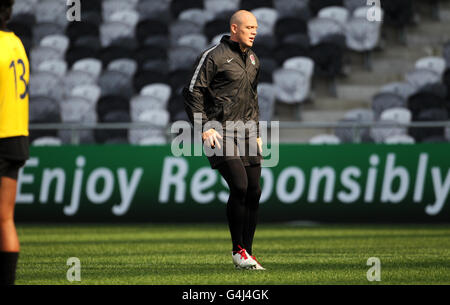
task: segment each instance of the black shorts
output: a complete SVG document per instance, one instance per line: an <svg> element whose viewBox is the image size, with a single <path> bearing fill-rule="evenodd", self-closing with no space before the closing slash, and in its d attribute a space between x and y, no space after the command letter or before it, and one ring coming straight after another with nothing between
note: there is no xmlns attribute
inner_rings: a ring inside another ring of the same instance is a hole
<svg viewBox="0 0 450 305"><path fill-rule="evenodd" d="M25 164L25 160L13 160L7 159L0 157L0 177L8 177L12 179L17 180L18 178L19 169Z"/></svg>
<svg viewBox="0 0 450 305"><path fill-rule="evenodd" d="M250 147L249 138L241 139L243 146L239 146L237 138L233 138L229 140L229 142L224 139L219 141L221 145L220 154L218 155L207 156L209 162L212 169L217 169L221 163L225 162L232 159L241 159L244 166L248 166L261 165L262 160L262 156L258 148L255 139L254 147L252 151L254 153L250 153ZM234 152L230 155L227 155L227 143L233 145L230 151ZM245 151L243 152L241 151L241 147Z"/></svg>

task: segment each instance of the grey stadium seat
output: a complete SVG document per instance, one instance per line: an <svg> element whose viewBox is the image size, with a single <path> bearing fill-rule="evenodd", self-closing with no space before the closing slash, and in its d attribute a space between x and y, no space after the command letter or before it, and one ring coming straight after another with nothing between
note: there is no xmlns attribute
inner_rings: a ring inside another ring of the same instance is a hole
<svg viewBox="0 0 450 305"><path fill-rule="evenodd" d="M122 96L126 98L130 98L133 94L133 89L132 80L129 76L124 73L116 71L111 71L105 70L99 78L98 83L102 91L102 96L111 95L115 95Z"/></svg>
<svg viewBox="0 0 450 305"><path fill-rule="evenodd" d="M128 37L134 37L134 27L124 23L120 22L109 22L101 24L100 29L100 36L102 47L106 47L112 44L112 42L121 38Z"/></svg>
<svg viewBox="0 0 450 305"><path fill-rule="evenodd" d="M29 119L31 123L36 122L61 122L60 114L60 110L59 103L55 100L51 98L42 96L36 96L30 98L29 107Z"/></svg>
<svg viewBox="0 0 450 305"><path fill-rule="evenodd" d="M225 1L221 0L204 0L204 4L205 10L214 14L214 16L220 15L221 13L229 11L237 11L239 8L239 0L229 0Z"/></svg>
<svg viewBox="0 0 450 305"><path fill-rule="evenodd" d="M392 120L382 120L377 122L375 126L371 128L371 135L375 142L378 143L383 143L385 142L387 138L394 136L405 135L407 134L407 128L405 127L386 126L386 125L398 123L400 123Z"/></svg>
<svg viewBox="0 0 450 305"><path fill-rule="evenodd" d="M274 27L276 22L278 18L278 12L273 8L261 7L263 8L257 8L251 11L255 16L258 22L258 35L273 35L274 33Z"/></svg>
<svg viewBox="0 0 450 305"><path fill-rule="evenodd" d="M138 144L142 146L162 145L163 145L167 143L167 138L163 135L159 136L151 137L141 139Z"/></svg>
<svg viewBox="0 0 450 305"><path fill-rule="evenodd" d="M274 7L278 12L280 17L295 16L299 16L299 12L303 12L308 11L309 13L308 3L309 5L309 0L275 0L273 1Z"/></svg>
<svg viewBox="0 0 450 305"><path fill-rule="evenodd" d="M155 83L147 85L141 89L140 94L144 96L149 96L155 98L160 101L161 105L167 106L169 100L171 96L172 91L171 87L167 84L163 83Z"/></svg>
<svg viewBox="0 0 450 305"><path fill-rule="evenodd" d="M380 90L380 92L385 92L394 93L401 96L406 100L412 95L416 93L417 89L412 84L405 82L395 82L384 85Z"/></svg>
<svg viewBox="0 0 450 305"><path fill-rule="evenodd" d="M373 50L379 43L380 33L381 28L379 23L369 21L365 18L351 18L348 22L346 26L346 44L349 49L360 52Z"/></svg>
<svg viewBox="0 0 450 305"><path fill-rule="evenodd" d="M62 142L60 138L48 136L47 137L43 136L45 137L40 137L35 139L31 144L33 146L61 146Z"/></svg>
<svg viewBox="0 0 450 305"><path fill-rule="evenodd" d="M128 138L130 143L135 145L137 144L142 145L143 141L144 141L149 144L146 145L155 144L166 144L167 142L164 129L147 129L138 128L134 129L130 129Z"/></svg>
<svg viewBox="0 0 450 305"><path fill-rule="evenodd" d="M140 122L146 122L153 123L154 127L150 129L132 129L129 133L129 137L130 143L134 144L138 144L142 139L155 137L159 138L164 135L166 127L169 122L169 112L164 109L155 109L151 110L147 110L139 114L139 115L135 121Z"/></svg>
<svg viewBox="0 0 450 305"><path fill-rule="evenodd" d="M139 121L142 122L149 122L155 125L155 127L159 128L163 128L163 129L167 127L169 122L169 113L167 110L163 109L155 109L153 110L149 110L144 112L139 115Z"/></svg>
<svg viewBox="0 0 450 305"><path fill-rule="evenodd" d="M382 21L370 21L380 25L381 25L383 19L384 13L383 9L379 7L375 6L373 6L363 5L363 6L356 8L353 12L352 16L355 18L363 18L367 20L369 16L374 17L378 14L381 20Z"/></svg>
<svg viewBox="0 0 450 305"><path fill-rule="evenodd" d="M170 20L170 1L164 0L142 0L138 2L136 9L139 12L140 20L151 18L153 19L166 20Z"/></svg>
<svg viewBox="0 0 450 305"><path fill-rule="evenodd" d="M38 2L35 8L35 14L37 22L40 23L48 22L55 23L64 28L67 26L68 22L66 15L67 7L65 1L55 0L46 0L42 1L38 1Z"/></svg>
<svg viewBox="0 0 450 305"><path fill-rule="evenodd" d="M446 63L446 66L449 67L450 67L450 42L447 42L443 47L443 57Z"/></svg>
<svg viewBox="0 0 450 305"><path fill-rule="evenodd" d="M125 11L130 10L135 10L137 2L133 1L113 0L104 0L102 3L102 8L103 20L108 20L108 17L112 15L117 12Z"/></svg>
<svg viewBox="0 0 450 305"><path fill-rule="evenodd" d="M429 57L424 57L417 60L415 64L415 68L418 69L426 69L431 70L437 73L442 77L443 74L446 68L446 63L444 58L440 57L432 56L427 56Z"/></svg>
<svg viewBox="0 0 450 305"><path fill-rule="evenodd" d="M107 22L117 22L128 25L128 26L134 30L136 26L139 21L139 13L133 10L125 10L127 11L123 11L115 12L115 13L108 17Z"/></svg>
<svg viewBox="0 0 450 305"><path fill-rule="evenodd" d="M102 70L102 63L99 59L93 58L84 58L78 60L73 64L72 69L72 70L85 72L91 74L97 80Z"/></svg>
<svg viewBox="0 0 450 305"><path fill-rule="evenodd" d="M96 130L94 133L96 142L106 144L128 144L128 130L124 129L114 130ZM101 122L108 123L114 123L118 122L125 123L130 123L130 118L128 113L123 111L112 111L107 113L101 118Z"/></svg>
<svg viewBox="0 0 450 305"><path fill-rule="evenodd" d="M74 87L70 93L69 97L76 97L83 98L87 100L94 106L96 105L101 95L101 89L98 85L94 84L90 84L86 85L82 85Z"/></svg>
<svg viewBox="0 0 450 305"><path fill-rule="evenodd" d="M61 53L61 56L63 56L67 50L69 46L69 41L68 37L64 35L60 35L56 34L57 35L52 35L46 36L40 41L40 45L44 47L50 47L57 50Z"/></svg>
<svg viewBox="0 0 450 305"><path fill-rule="evenodd" d="M337 136L329 134L320 134L313 137L309 140L309 144L319 145L328 144L340 144L341 142L339 138Z"/></svg>
<svg viewBox="0 0 450 305"><path fill-rule="evenodd" d="M287 69L291 69L299 71L306 75L310 77L312 77L314 70L314 61L308 57L296 56L298 57L292 57L284 61L283 66L283 68Z"/></svg>
<svg viewBox="0 0 450 305"><path fill-rule="evenodd" d="M64 100L60 103L61 111L61 116L62 122L68 123L81 122L85 122L85 117L90 117L90 113L95 112L95 108L93 104L88 100L81 97L71 97Z"/></svg>
<svg viewBox="0 0 450 305"><path fill-rule="evenodd" d="M174 47L170 49L168 53L169 57L169 67L170 71L174 71L180 69L188 69L192 68L199 54L198 50L194 48L187 46L177 46L179 47Z"/></svg>
<svg viewBox="0 0 450 305"><path fill-rule="evenodd" d="M177 46L184 46L194 48L198 53L198 55L207 48L208 42L206 37L202 34L191 34L181 37L177 42Z"/></svg>
<svg viewBox="0 0 450 305"><path fill-rule="evenodd" d="M346 112L344 118L347 119L351 119L358 120L364 122L370 122L374 121L375 117L374 113L372 109L360 108L356 108L350 110Z"/></svg>
<svg viewBox="0 0 450 305"><path fill-rule="evenodd" d="M78 137L78 143L85 144L95 144L94 129L83 129L81 130L77 130L77 133L75 134L70 130L59 130L58 135L61 139L63 143L68 144L72 144L72 137ZM97 115L95 111L90 111L81 117L77 123L97 123Z"/></svg>
<svg viewBox="0 0 450 305"><path fill-rule="evenodd" d="M62 55L59 51L55 49L50 47L36 46L31 51L31 67L32 71L37 70L40 64L45 61L50 60L59 59L63 59Z"/></svg>
<svg viewBox="0 0 450 305"><path fill-rule="evenodd" d="M322 41L326 37L330 35L338 34L345 35L345 28L338 22L332 19L326 18L315 18L308 21L308 36L309 34L311 45L315 45Z"/></svg>
<svg viewBox="0 0 450 305"><path fill-rule="evenodd" d="M38 45L43 38L50 35L64 35L64 28L55 23L40 23L33 26L33 43L34 45Z"/></svg>
<svg viewBox="0 0 450 305"><path fill-rule="evenodd" d="M356 9L360 7L368 5L367 4L367 0L344 0L344 6L351 12L352 12Z"/></svg>
<svg viewBox="0 0 450 305"><path fill-rule="evenodd" d="M406 108L396 107L398 108L392 108L384 110L381 114L380 119L381 120L395 121L401 123L407 123L411 122L412 118L412 114L410 110Z"/></svg>
<svg viewBox="0 0 450 305"><path fill-rule="evenodd" d="M209 21L215 18L213 12L207 11L203 9L197 8L190 8L192 9L188 9L181 12L178 18L180 20L184 20L192 22L196 24L201 27L202 27Z"/></svg>
<svg viewBox="0 0 450 305"><path fill-rule="evenodd" d="M166 105L156 98L155 97L139 95L134 97L133 97L130 102L130 116L132 121L139 121L139 117L143 112L151 110L157 110L166 109Z"/></svg>
<svg viewBox="0 0 450 305"><path fill-rule="evenodd" d="M350 15L349 11L346 8L338 6L329 6L323 8L319 10L318 15L319 18L325 18L332 19L336 21L343 26L346 24Z"/></svg>
<svg viewBox="0 0 450 305"><path fill-rule="evenodd" d="M290 69L286 69L282 68L274 71L273 76L274 83L276 87L277 99L283 102L288 103L298 103L302 102L308 98L310 93L310 77L303 73L296 70Z"/></svg>
<svg viewBox="0 0 450 305"><path fill-rule="evenodd" d="M137 71L137 64L135 60L127 58L121 58L123 59L118 59L114 60L108 64L107 69L107 70L114 71L118 71L124 73L130 77L133 77L134 75Z"/></svg>
<svg viewBox="0 0 450 305"><path fill-rule="evenodd" d="M13 7L12 13L13 17L17 15L24 14L30 14L30 13L34 14L37 2L38 1L34 1L28 0L29 1L24 0L26 1L15 1Z"/></svg>
<svg viewBox="0 0 450 305"><path fill-rule="evenodd" d="M64 96L63 83L61 79L58 75L48 72L37 72L33 73L30 79L30 96L40 96L49 97L59 102Z"/></svg>
<svg viewBox="0 0 450 305"><path fill-rule="evenodd" d="M436 72L432 70L421 68L423 69L417 69L406 74L405 79L412 85L416 88L419 89L428 84L438 83L441 79L440 75Z"/></svg>
<svg viewBox="0 0 450 305"><path fill-rule="evenodd" d="M270 83L259 83L257 88L258 92L258 100L260 115L260 121L266 121L269 125L272 118L274 111L275 102L276 98L276 94L274 85Z"/></svg>
<svg viewBox="0 0 450 305"><path fill-rule="evenodd" d="M176 42L182 37L186 35L193 34L201 34L203 29L196 24L190 21L184 20L178 20L174 22L170 25L169 33L170 31L170 41L172 45L176 45Z"/></svg>
<svg viewBox="0 0 450 305"><path fill-rule="evenodd" d="M48 60L41 63L38 67L37 71L44 72L49 72L54 74L60 77L64 77L66 75L67 71L67 63L63 60L59 59L55 59L53 60Z"/></svg>
<svg viewBox="0 0 450 305"><path fill-rule="evenodd" d="M414 138L408 135L392 135L394 136L389 136L385 139L384 143L387 144L414 144L415 142Z"/></svg>
<svg viewBox="0 0 450 305"><path fill-rule="evenodd" d="M383 111L387 109L399 107L406 107L406 100L402 97L399 95L393 93L385 92L381 92L372 97L372 109L374 110L375 118L378 119Z"/></svg>
<svg viewBox="0 0 450 305"><path fill-rule="evenodd" d="M71 93L73 89L74 88L78 86L85 85L91 85L96 83L96 78L88 72L70 70L67 74L64 80L64 94L67 98Z"/></svg>
<svg viewBox="0 0 450 305"><path fill-rule="evenodd" d="M350 143L357 142L359 138L360 142L371 142L373 141L370 135L370 128L366 127L357 127L362 121L358 119L343 119L338 121L338 126L340 122L341 123L355 123L355 127L348 127L343 125L336 127L334 131L335 135L339 138L342 143Z"/></svg>
<svg viewBox="0 0 450 305"><path fill-rule="evenodd" d="M409 129L409 134L415 138L416 142L420 142L424 141L431 142L441 142L445 141L445 127L416 127ZM422 110L418 115L416 121L424 122L435 121L447 121L449 117L448 112L443 108L438 108L433 107ZM440 139L432 139L436 137Z"/></svg>

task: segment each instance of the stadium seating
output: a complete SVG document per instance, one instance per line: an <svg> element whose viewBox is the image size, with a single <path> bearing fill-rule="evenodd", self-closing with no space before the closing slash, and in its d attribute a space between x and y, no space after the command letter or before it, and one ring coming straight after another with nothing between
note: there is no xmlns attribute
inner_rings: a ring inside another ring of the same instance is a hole
<svg viewBox="0 0 450 305"><path fill-rule="evenodd" d="M62 144L62 142L60 138L52 137L39 137L41 138L37 138L32 142L32 146L61 146Z"/></svg>
<svg viewBox="0 0 450 305"><path fill-rule="evenodd" d="M289 68L279 68L273 72L273 77L274 83L276 87L276 95L278 100L287 103L300 103L305 101L309 97L310 89L310 76L306 72L295 69Z"/></svg>
<svg viewBox="0 0 450 305"><path fill-rule="evenodd" d="M446 66L449 67L450 67L450 42L448 42L444 45L443 50L443 57L446 63Z"/></svg>
<svg viewBox="0 0 450 305"><path fill-rule="evenodd" d="M359 123L363 122L367 123L367 121L364 121L358 118L345 118L338 121L338 125L342 125L335 128L334 131L335 134L339 139L342 143L363 142L372 142L373 140L370 134L370 128L366 127L358 127ZM347 124L351 124L353 123L355 127L348 127Z"/></svg>
<svg viewBox="0 0 450 305"><path fill-rule="evenodd" d="M337 136L328 134L320 134L313 137L309 140L309 144L321 145L326 144L340 144L341 142L339 138Z"/></svg>
<svg viewBox="0 0 450 305"><path fill-rule="evenodd" d="M89 84L87 85L82 85L74 87L68 96L69 97L80 97L85 99L89 101L92 105L96 105L101 95L101 88L97 85Z"/></svg>
<svg viewBox="0 0 450 305"><path fill-rule="evenodd" d="M390 83L385 85L381 87L380 92L386 92L393 93L399 95L404 99L406 100L418 90L409 83L403 82L393 82L395 83Z"/></svg>
<svg viewBox="0 0 450 305"><path fill-rule="evenodd" d="M58 50L61 55L62 58L69 46L69 40L66 36L62 35L50 35L43 38L40 43L40 46L47 47L49 47Z"/></svg>
<svg viewBox="0 0 450 305"><path fill-rule="evenodd" d="M320 10L326 7L337 6L343 6L343 1L341 0L310 0L309 3L309 7L312 13L312 14L316 16Z"/></svg>
<svg viewBox="0 0 450 305"><path fill-rule="evenodd" d="M364 122L371 122L375 120L374 111L370 109L360 108L356 108L351 110L350 110L345 113L345 119L356 120Z"/></svg>
<svg viewBox="0 0 450 305"><path fill-rule="evenodd" d="M415 17L417 7L409 0L381 1L380 13L384 22L370 22L366 19L369 8L365 0L238 0L229 1L209 0L82 0L82 22L68 22L65 12L68 6L58 0L33 1L29 0L15 0L12 20L7 24L22 40L30 58L31 68L30 95L35 98L58 101L57 113L50 113L48 118L33 105L30 109L38 112L38 116L31 115L33 122L64 122L62 102L66 100L86 99L94 106L97 122L135 121L130 106L135 98L149 98L158 110L161 106L169 112L169 120L186 119L180 90L190 78L193 64L203 50L219 42L223 34L228 32L230 14L237 9L250 9L258 19L259 27L254 49L261 62L259 75L261 116L268 120L277 114L277 108L284 103L305 104L324 81L330 88L325 99L338 97L342 90L337 84L342 80L351 84L352 75L347 68L355 62L349 59L355 51L364 54L370 68L370 58L377 60L383 56L387 28L404 29L414 23L420 26ZM442 43L442 57L437 51L437 45L428 48L426 53L409 60L409 70L399 71L397 76L386 77L386 81L372 97L365 101L369 107L353 111L345 105L341 110L346 113L344 120L358 121L362 118L380 121L392 120L382 116L392 108L400 107L411 112L412 120L435 120L437 113L424 110L439 109L450 114L450 42ZM121 143L133 139L133 143L164 143L166 135L142 135L137 137L122 131L110 136L103 130L97 130L90 140L82 134L80 142ZM362 141L411 141L405 134L370 138L370 129L363 129ZM33 137L44 135L61 136L64 144L70 140L69 133L37 130ZM342 128L337 128L342 142L349 142L351 133ZM434 141L443 137L442 128L439 133L432 134ZM424 141L428 138L419 133L413 141ZM112 101L110 110L105 105L105 99ZM315 103L321 103L320 97Z"/></svg>
<svg viewBox="0 0 450 305"><path fill-rule="evenodd" d="M376 119L380 118L381 114L386 110L392 108L402 107L405 108L406 106L406 100L401 96L395 93L389 92L381 92L372 97L372 108L374 112L374 115Z"/></svg>
<svg viewBox="0 0 450 305"><path fill-rule="evenodd" d="M276 97L275 87L270 83L262 82L258 84L258 99L260 115L260 121L270 122L273 116Z"/></svg>
<svg viewBox="0 0 450 305"><path fill-rule="evenodd" d="M135 60L128 58L120 58L110 62L107 67L107 70L121 72L125 74L129 77L132 78L135 74L137 70L137 64Z"/></svg>
<svg viewBox="0 0 450 305"><path fill-rule="evenodd" d="M59 77L64 77L67 72L67 64L64 60L60 59L55 59L51 60L46 60L39 64L37 70L35 71L47 72L52 73L58 76Z"/></svg>
<svg viewBox="0 0 450 305"><path fill-rule="evenodd" d="M343 1L344 7L346 7L352 14L357 8L362 7L367 5L367 1L365 0L345 0Z"/></svg>
<svg viewBox="0 0 450 305"><path fill-rule="evenodd" d="M386 144L414 144L415 142L414 138L408 135L394 135L386 138L384 142Z"/></svg>
<svg viewBox="0 0 450 305"><path fill-rule="evenodd" d="M442 127L427 127L429 128L421 127L415 127L409 129L409 134L418 142L445 142L445 129ZM448 121L448 113L445 108L441 107L433 107L431 106L428 108L420 111L414 119L414 121L422 122L437 121Z"/></svg>
<svg viewBox="0 0 450 305"><path fill-rule="evenodd" d="M260 8L252 9L251 11L255 16L258 21L258 35L273 35L274 32L273 32L276 20L278 19L278 13L274 8L264 7L258 7Z"/></svg>

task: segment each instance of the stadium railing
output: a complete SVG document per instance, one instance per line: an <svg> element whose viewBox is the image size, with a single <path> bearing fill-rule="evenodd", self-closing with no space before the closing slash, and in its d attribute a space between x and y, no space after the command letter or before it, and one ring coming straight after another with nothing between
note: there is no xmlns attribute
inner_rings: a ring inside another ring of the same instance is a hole
<svg viewBox="0 0 450 305"><path fill-rule="evenodd" d="M439 121L417 122L404 123L388 122L381 124L378 122L308 122L286 121L279 121L279 129L320 129L349 128L353 128L353 143L361 143L362 128L379 128L437 128L450 128L450 121ZM79 145L80 131L85 130L122 130L155 128L154 124L146 122L134 122L130 123L41 123L29 124L30 131L37 130L71 130L71 145ZM176 135L171 132L170 124L166 129L166 136L169 143ZM304 141L299 141L299 143L304 143ZM270 123L268 127L270 130Z"/></svg>

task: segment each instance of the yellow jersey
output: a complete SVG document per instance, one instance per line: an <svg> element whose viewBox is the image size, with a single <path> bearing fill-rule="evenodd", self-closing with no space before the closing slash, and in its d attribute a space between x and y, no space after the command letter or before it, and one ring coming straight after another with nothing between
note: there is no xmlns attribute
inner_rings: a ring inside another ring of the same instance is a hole
<svg viewBox="0 0 450 305"><path fill-rule="evenodd" d="M4 138L29 135L28 127L29 113L29 79L30 75L29 70L29 62L25 50L21 41L13 32L0 31L0 138Z"/></svg>

